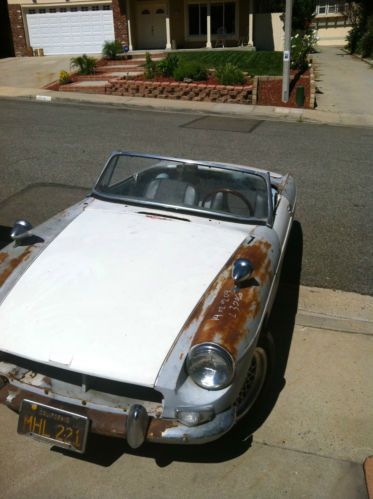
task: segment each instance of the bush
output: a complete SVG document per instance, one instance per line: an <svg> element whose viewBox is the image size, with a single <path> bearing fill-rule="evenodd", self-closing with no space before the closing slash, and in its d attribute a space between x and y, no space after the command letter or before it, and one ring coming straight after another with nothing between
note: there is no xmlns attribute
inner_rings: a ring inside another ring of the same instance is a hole
<svg viewBox="0 0 373 499"><path fill-rule="evenodd" d="M243 73L240 68L235 65L231 63L228 63L223 66L219 68L217 68L216 73L216 77L221 85L233 85L242 84L246 81Z"/></svg>
<svg viewBox="0 0 373 499"><path fill-rule="evenodd" d="M69 72L62 70L59 74L59 83L62 85L67 84L71 82L71 77Z"/></svg>
<svg viewBox="0 0 373 499"><path fill-rule="evenodd" d="M104 57L111 60L115 60L116 59L118 54L123 52L122 46L120 42L116 40L112 40L114 41L105 41L102 49L102 53Z"/></svg>
<svg viewBox="0 0 373 499"><path fill-rule="evenodd" d="M298 33L294 35L291 39L291 67L300 71L304 70L308 68L308 60L307 58L308 54L315 52L315 47L317 42L316 31L310 31L309 33L303 34Z"/></svg>
<svg viewBox="0 0 373 499"><path fill-rule="evenodd" d="M179 63L178 67L174 71L173 75L176 81L182 81L185 79L190 79L196 81L206 81L208 78L208 73L207 68L203 65L197 62L188 61L184 61Z"/></svg>
<svg viewBox="0 0 373 499"><path fill-rule="evenodd" d="M361 53L362 57L368 57L373 56L373 32L366 32L362 38L361 41Z"/></svg>
<svg viewBox="0 0 373 499"><path fill-rule="evenodd" d="M156 63L153 61L149 52L146 52L145 57L144 71L144 75L146 79L153 79L156 73Z"/></svg>
<svg viewBox="0 0 373 499"><path fill-rule="evenodd" d="M157 65L156 69L157 73L163 76L168 77L173 76L174 72L178 66L179 62L179 57L175 54L167 54L166 58L158 62Z"/></svg>
<svg viewBox="0 0 373 499"><path fill-rule="evenodd" d="M94 74L97 61L94 57L86 56L88 55L84 54L81 56L75 57L71 59L71 66L76 68L78 69L78 73L84 75Z"/></svg>

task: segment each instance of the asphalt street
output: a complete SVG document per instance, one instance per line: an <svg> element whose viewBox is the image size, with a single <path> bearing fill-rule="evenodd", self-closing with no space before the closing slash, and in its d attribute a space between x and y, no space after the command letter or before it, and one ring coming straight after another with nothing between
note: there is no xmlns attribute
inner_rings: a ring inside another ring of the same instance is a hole
<svg viewBox="0 0 373 499"><path fill-rule="evenodd" d="M303 235L303 257L301 279L303 285L345 290L373 295L372 266L373 231L371 218L373 199L371 195L373 151L373 129L258 120L196 114L160 112L145 110L119 109L107 106L57 104L22 101L0 100L0 128L5 131L0 137L0 225L7 227L18 217L23 216L37 223L80 198L93 184L111 151L120 149L198 159L224 161L251 165L283 173L290 171L295 175L298 189L297 219L300 223Z"/></svg>

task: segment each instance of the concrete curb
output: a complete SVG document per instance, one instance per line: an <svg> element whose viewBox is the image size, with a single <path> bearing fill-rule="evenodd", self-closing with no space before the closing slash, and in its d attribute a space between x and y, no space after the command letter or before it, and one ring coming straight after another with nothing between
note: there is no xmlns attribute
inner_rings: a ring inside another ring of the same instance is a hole
<svg viewBox="0 0 373 499"><path fill-rule="evenodd" d="M300 286L299 290L298 305L298 309L296 317L296 324L301 326L334 331L367 335L373 335L373 297L349 292L311 287ZM280 297L286 307L287 288L285 286L278 291L284 295Z"/></svg>
<svg viewBox="0 0 373 499"><path fill-rule="evenodd" d="M373 127L373 116L369 115L351 114L336 112L328 112L319 110L251 105L229 104L201 102L157 99L153 98L109 96L110 95L61 92L56 92L43 89L12 87L1 86L0 91L0 98L13 99L34 99L52 102L73 102L83 104L105 105L128 108L147 109L170 112L183 112L227 115L253 119L276 120L292 122L365 127Z"/></svg>

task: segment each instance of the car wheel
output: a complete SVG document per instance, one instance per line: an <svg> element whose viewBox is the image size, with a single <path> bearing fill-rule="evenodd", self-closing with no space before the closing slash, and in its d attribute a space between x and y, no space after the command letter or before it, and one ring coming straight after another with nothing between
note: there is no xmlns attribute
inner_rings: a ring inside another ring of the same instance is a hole
<svg viewBox="0 0 373 499"><path fill-rule="evenodd" d="M272 371L274 355L274 347L272 338L268 332L259 343L254 352L253 358L247 373L245 380L235 403L237 411L237 421L244 417L256 402L263 391Z"/></svg>

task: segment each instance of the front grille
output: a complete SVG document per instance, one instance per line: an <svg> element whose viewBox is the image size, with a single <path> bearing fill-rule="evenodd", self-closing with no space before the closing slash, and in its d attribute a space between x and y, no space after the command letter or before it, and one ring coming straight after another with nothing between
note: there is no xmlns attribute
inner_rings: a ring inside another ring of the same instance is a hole
<svg viewBox="0 0 373 499"><path fill-rule="evenodd" d="M16 356L0 352L0 361L16 365L23 370L29 371L39 374L48 378L58 380L62 382L77 386L84 387L85 391L90 390L109 394L115 396L125 397L129 399L133 399L157 403L162 403L163 397L161 393L152 388L91 376L81 373L75 372L41 363L32 361ZM19 377L15 373L14 378L21 381L25 371Z"/></svg>

